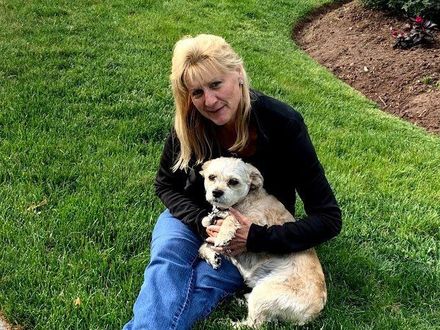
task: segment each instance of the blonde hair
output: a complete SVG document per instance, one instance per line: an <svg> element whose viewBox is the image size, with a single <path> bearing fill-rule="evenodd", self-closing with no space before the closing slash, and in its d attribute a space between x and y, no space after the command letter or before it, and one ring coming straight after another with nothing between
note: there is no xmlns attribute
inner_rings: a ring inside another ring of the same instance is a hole
<svg viewBox="0 0 440 330"><path fill-rule="evenodd" d="M201 163L212 155L214 124L202 116L195 108L191 101L190 94L185 81L203 81L203 77L212 72L228 73L239 68L242 74L242 95L237 112L235 121L237 136L235 143L228 150L233 151L240 151L246 146L249 136L248 128L250 115L250 92L248 78L241 59L224 39L218 36L205 34L201 34L194 37L184 37L175 44L172 61L172 70L170 78L175 105L174 127L180 143L180 153L172 169L174 171L179 169L187 170L192 156L194 156L197 164Z"/></svg>

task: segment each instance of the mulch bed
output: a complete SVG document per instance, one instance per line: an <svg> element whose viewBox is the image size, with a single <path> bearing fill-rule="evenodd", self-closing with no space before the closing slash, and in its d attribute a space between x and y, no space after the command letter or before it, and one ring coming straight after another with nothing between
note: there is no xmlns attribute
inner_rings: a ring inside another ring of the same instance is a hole
<svg viewBox="0 0 440 330"><path fill-rule="evenodd" d="M440 135L440 32L435 32L435 43L427 47L414 47L407 50L393 49L395 40L391 33L391 28L402 30L407 21L380 11L366 9L356 1L343 4L333 5L316 12L296 28L293 34L295 41L308 53L320 63L330 69L334 74L365 95L376 102L380 108L425 128L429 131Z"/></svg>

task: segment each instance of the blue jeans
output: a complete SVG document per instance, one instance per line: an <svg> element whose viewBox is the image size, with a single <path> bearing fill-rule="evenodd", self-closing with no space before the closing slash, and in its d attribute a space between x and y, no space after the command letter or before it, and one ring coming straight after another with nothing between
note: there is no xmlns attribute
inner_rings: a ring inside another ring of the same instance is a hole
<svg viewBox="0 0 440 330"><path fill-rule="evenodd" d="M197 320L204 318L214 309L221 300L237 291L243 284L242 278L235 266L228 260L223 259L221 267L215 270L198 256L198 250L202 242L188 227L165 210L160 216L155 226L152 237L150 262L145 271L143 284L133 309L134 315L133 319L124 326L123 330L145 329L160 330L176 329L181 330L190 329Z"/></svg>

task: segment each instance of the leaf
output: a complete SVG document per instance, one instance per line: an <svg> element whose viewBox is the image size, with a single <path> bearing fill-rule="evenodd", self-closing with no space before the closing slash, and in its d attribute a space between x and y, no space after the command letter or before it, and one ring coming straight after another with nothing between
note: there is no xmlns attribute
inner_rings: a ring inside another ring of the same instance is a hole
<svg viewBox="0 0 440 330"><path fill-rule="evenodd" d="M36 204L31 204L26 210L29 212L33 212L38 214L42 211L41 210L42 207L47 205L48 203L48 201L45 197L42 201Z"/></svg>
<svg viewBox="0 0 440 330"><path fill-rule="evenodd" d="M80 306L81 305L81 301L79 297L77 297L74 301L74 305L76 306Z"/></svg>

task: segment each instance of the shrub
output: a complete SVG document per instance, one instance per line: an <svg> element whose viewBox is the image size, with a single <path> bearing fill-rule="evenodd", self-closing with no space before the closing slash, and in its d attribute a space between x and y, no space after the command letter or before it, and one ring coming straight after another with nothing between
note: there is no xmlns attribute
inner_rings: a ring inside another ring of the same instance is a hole
<svg viewBox="0 0 440 330"><path fill-rule="evenodd" d="M408 16L415 16L419 15L430 19L435 22L440 23L440 0L361 0L362 3L368 7L378 9L383 9L390 10L397 13L402 14L402 13Z"/></svg>
<svg viewBox="0 0 440 330"><path fill-rule="evenodd" d="M408 28L408 32L403 32L396 30L392 29L392 35L396 38L396 42L392 48L396 48L407 49L420 44L423 45L428 45L434 43L434 39L433 30L437 28L436 24L428 20L424 19L420 16L415 17L417 18L410 18L412 24L407 24Z"/></svg>

